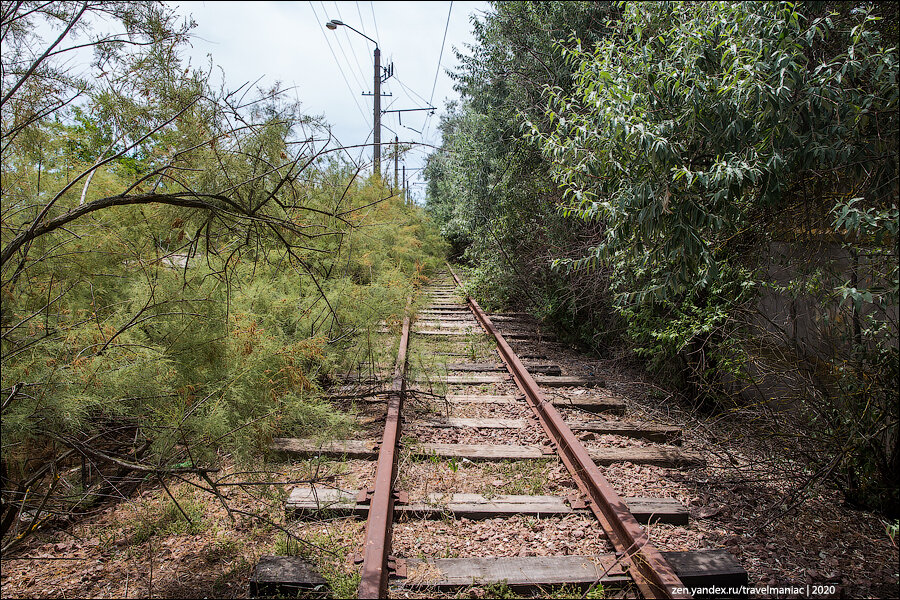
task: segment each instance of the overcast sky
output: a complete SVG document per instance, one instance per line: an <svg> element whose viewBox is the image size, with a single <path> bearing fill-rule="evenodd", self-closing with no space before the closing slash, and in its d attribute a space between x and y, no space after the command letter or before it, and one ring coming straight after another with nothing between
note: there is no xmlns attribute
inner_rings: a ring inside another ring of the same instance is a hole
<svg viewBox="0 0 900 600"><path fill-rule="evenodd" d="M324 28L325 21L338 19L380 42L382 65L394 64L394 76L383 85L382 92L393 95L382 99L382 109L425 108L430 100L438 109L432 117L427 111L402 113L402 126L396 112L383 116L382 143L394 139L395 132L402 141L439 145L440 138L437 127L447 99L457 97L446 71L458 65L453 47L463 50L472 41L470 16L489 10L487 2L221 2L207 1L170 3L183 14L192 15L198 25L193 32L193 64L204 65L208 54L224 71L229 88L262 78L258 85L267 87L278 81L294 90L307 114L322 116L332 126L334 135L345 145L370 143L373 126L372 97L360 94L373 91L373 43L343 26L334 31ZM410 182L421 182L420 169L429 150L426 146L407 155L406 162ZM353 154L371 164L371 148ZM410 186L419 201L423 198L423 186Z"/></svg>

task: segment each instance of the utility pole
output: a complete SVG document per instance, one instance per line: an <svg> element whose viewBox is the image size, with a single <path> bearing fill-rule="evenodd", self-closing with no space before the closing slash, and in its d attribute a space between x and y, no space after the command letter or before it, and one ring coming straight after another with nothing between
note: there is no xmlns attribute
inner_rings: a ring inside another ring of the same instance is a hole
<svg viewBox="0 0 900 600"><path fill-rule="evenodd" d="M398 187L398 169L399 143L398 136L395 135L394 152L394 188L397 189Z"/></svg>
<svg viewBox="0 0 900 600"><path fill-rule="evenodd" d="M406 168L404 163L403 168L403 177L404 187L403 185L404 193L404 201L408 200L408 196L406 188Z"/></svg>
<svg viewBox="0 0 900 600"><path fill-rule="evenodd" d="M375 44L374 55L374 74L373 81L374 85L373 114L373 174L377 174L380 179L382 177L381 168L381 83L391 77L393 73L393 63L382 70L381 63L381 52L377 41L351 26L336 19L332 19L324 25L330 30L335 30L340 26L346 27ZM362 95L370 95L366 93Z"/></svg>
<svg viewBox="0 0 900 600"><path fill-rule="evenodd" d="M374 51L374 106L373 115L374 119L373 130L373 158L374 162L373 173L381 177L381 158L380 154L381 136L381 67L380 63L381 53L377 45Z"/></svg>

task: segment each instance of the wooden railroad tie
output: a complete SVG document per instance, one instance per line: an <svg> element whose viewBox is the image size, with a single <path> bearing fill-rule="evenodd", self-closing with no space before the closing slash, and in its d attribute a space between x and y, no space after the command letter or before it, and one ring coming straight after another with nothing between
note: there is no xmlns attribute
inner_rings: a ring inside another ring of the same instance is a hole
<svg viewBox="0 0 900 600"><path fill-rule="evenodd" d="M458 314L447 315L435 314L420 314L418 319L414 323L420 326L424 324L439 324L443 323L456 325L460 323L465 323L470 324L474 327L480 327L477 321L470 315Z"/></svg>
<svg viewBox="0 0 900 600"><path fill-rule="evenodd" d="M631 579L619 564L614 554L588 556L553 556L435 559L393 558L392 585L402 589L419 590L451 591L478 585L485 586L503 584L516 591L573 585L585 588L597 584L613 589L628 585ZM327 582L304 559L288 556L263 556L254 570L250 582L250 596L295 596L298 592L327 594ZM725 550L700 550L662 553L684 585L694 589L713 586L737 588L748 584L747 571Z"/></svg>
<svg viewBox="0 0 900 600"><path fill-rule="evenodd" d="M608 588L622 587L632 580L618 563L615 554L589 556L556 556L468 558L450 559L405 559L406 578L395 578L395 584L405 589L429 589L447 591L478 585L504 584L515 590L564 585L590 586L599 583ZM721 549L682 552L662 552L663 557L668 561L685 586L693 588L714 586L735 588L747 585L748 580L747 571L729 554Z"/></svg>
<svg viewBox="0 0 900 600"><path fill-rule="evenodd" d="M502 363L495 363L481 362L479 363L448 363L446 366L447 371L478 372L507 372L507 367ZM562 376L560 365L545 363L535 363L524 360L524 364L530 373L555 376Z"/></svg>
<svg viewBox="0 0 900 600"><path fill-rule="evenodd" d="M424 500L394 505L395 515L408 517L438 519L449 514L456 518L485 519L515 515L554 516L564 516L572 514L590 514L590 510L572 498L549 495L498 495L487 497L480 494L453 494L431 493ZM354 516L364 518L368 515L369 507L367 503L359 502L359 491L328 488L298 487L293 489L285 505L285 515L295 518L315 517L325 513L331 516ZM662 523L676 525L686 525L689 520L689 510L674 498L629 497L624 499L628 508L640 523ZM597 535L605 535L598 528Z"/></svg>
<svg viewBox="0 0 900 600"><path fill-rule="evenodd" d="M578 396L571 398L554 397L548 399L554 406L572 408L594 413L606 413L620 415L626 413L626 406L623 399L615 397ZM524 407L524 400L511 395L457 394L447 394L446 401L451 404L520 404ZM360 402L379 403L384 403L384 397L375 393L356 398ZM374 392L383 391L383 385L379 382L371 384ZM351 386L343 391L351 392L357 388ZM359 386L365 383L356 381Z"/></svg>
<svg viewBox="0 0 900 600"><path fill-rule="evenodd" d="M575 408L596 413L606 412L614 414L624 414L626 409L625 401L620 398L588 396L578 396L571 398L560 398L552 397L547 399L555 406ZM448 394L445 399L451 404L521 404L525 407L525 401L512 395Z"/></svg>
<svg viewBox="0 0 900 600"><path fill-rule="evenodd" d="M425 322L417 321L412 331L415 335L445 336L484 335L477 324L468 323L463 326L451 326L447 323L442 323L431 321Z"/></svg>
<svg viewBox="0 0 900 600"><path fill-rule="evenodd" d="M605 387L605 382L602 378L592 377L582 377L567 375L546 375L536 374L532 376L539 386L550 387ZM448 385L475 385L510 382L512 378L507 374L489 374L473 373L475 374L449 375L440 378L440 380ZM421 379L415 379L412 381L421 381Z"/></svg>
<svg viewBox="0 0 900 600"><path fill-rule="evenodd" d="M542 446L422 443L408 446L413 454L423 456L436 456L440 458L463 458L474 461L532 460L549 458ZM598 466L627 462L634 464L668 467L695 467L705 465L705 460L698 454L671 448L650 447L587 449L591 458ZM370 440L341 440L323 443L315 440L292 438L275 438L269 448L278 453L302 457L321 456L374 459L378 452L378 443Z"/></svg>
<svg viewBox="0 0 900 600"><path fill-rule="evenodd" d="M319 597L308 595L315 591L326 591L328 583L315 568L305 560L298 557L288 556L269 556L261 556L251 575L249 585L251 598L262 597Z"/></svg>
<svg viewBox="0 0 900 600"><path fill-rule="evenodd" d="M682 430L677 427L624 423L620 423L613 421L591 421L589 422L572 422L568 423L572 431L588 431L600 434L618 435L626 437L644 439L650 441L680 445L682 441ZM413 425L422 425L430 427L459 428L510 429L520 429L526 426L526 419L511 419L437 417L413 422Z"/></svg>
<svg viewBox="0 0 900 600"><path fill-rule="evenodd" d="M468 329L461 329L447 328L437 329L433 328L427 329L414 329L413 331L416 335L433 336L447 336L451 337L456 336L479 335L484 335L484 331L472 326L471 331ZM508 331L502 332L505 338L516 340L539 339L550 341L555 341L555 336L548 334L544 334L533 331L519 331Z"/></svg>

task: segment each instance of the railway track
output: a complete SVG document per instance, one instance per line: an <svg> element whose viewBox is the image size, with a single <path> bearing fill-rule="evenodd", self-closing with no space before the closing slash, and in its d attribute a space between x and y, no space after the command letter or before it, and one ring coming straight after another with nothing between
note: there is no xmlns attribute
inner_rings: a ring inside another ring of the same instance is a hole
<svg viewBox="0 0 900 600"><path fill-rule="evenodd" d="M624 402L608 393L599 378L570 376L540 352L542 345L554 343L524 314L487 315L473 299L461 297L455 273L440 274L425 290L432 302L413 319L407 310L392 371L369 383L372 394L364 398L376 414L369 423L384 424L379 437L322 443L304 439L275 439L274 448L288 457L330 456L377 461L371 484L363 490L316 486L294 488L284 510L291 518L316 518L325 515L367 519L361 555L359 598L426 595L474 586L503 585L518 590L568 585L586 589L599 585L626 595L653 598L684 598L700 588L746 586L747 572L725 551L660 552L650 541L647 524L688 525L689 510L673 498L621 497L597 466L619 464L689 468L703 464L702 457L680 449L681 430L609 417L625 412ZM465 556L473 521L490 520L497 529L515 521L517 533L524 518L542 533L577 524L565 554L551 554L540 541L551 536L529 534L516 556L502 550L495 556ZM251 579L251 595L281 594L320 588L323 581L307 563L291 557L263 557ZM519 490L515 481L503 480L502 471L512 474L523 464L540 479L562 472L561 463L569 477L558 477L540 494L502 493ZM425 556L409 541L436 529L452 535L440 556ZM614 447L590 442L607 436L641 443ZM429 477L428 470L449 470L453 476Z"/></svg>

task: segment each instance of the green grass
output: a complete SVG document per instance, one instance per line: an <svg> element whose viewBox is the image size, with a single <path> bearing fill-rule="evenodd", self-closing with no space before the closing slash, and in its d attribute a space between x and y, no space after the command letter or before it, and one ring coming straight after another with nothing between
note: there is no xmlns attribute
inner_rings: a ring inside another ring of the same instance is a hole
<svg viewBox="0 0 900 600"><path fill-rule="evenodd" d="M540 588L536 590L527 592L518 592L505 582L485 586L481 591L477 588L468 588L456 594L456 598L484 598L514 600L514 599L537 598L564 599L571 598L603 599L607 597L606 591L601 584L592 585L586 590L577 585L569 585L555 586L548 588Z"/></svg>
<svg viewBox="0 0 900 600"><path fill-rule="evenodd" d="M431 339L425 340L414 338L411 344L411 348L428 356L443 355L444 362L463 362L468 359L477 362L492 360L499 360L496 351L496 343L493 339L482 332L479 328L464 336L457 336L453 339ZM459 356L447 356L449 355L461 355Z"/></svg>
<svg viewBox="0 0 900 600"><path fill-rule="evenodd" d="M239 557L242 553L242 545L241 541L227 537L217 538L204 552L204 559L210 563L216 563L231 560Z"/></svg>
<svg viewBox="0 0 900 600"><path fill-rule="evenodd" d="M300 556L313 563L323 578L327 581L331 598L354 598L357 594L360 578L356 569L346 570L348 559L347 540L343 539L335 529L329 528L328 532L312 534L304 537L302 542L283 533L277 536L275 544L275 553L282 556ZM320 551L319 548L329 550L332 554Z"/></svg>
<svg viewBox="0 0 900 600"><path fill-rule="evenodd" d="M494 339L481 332L469 334L465 337L465 351L466 357L474 362L479 362L489 360L496 357L496 343Z"/></svg>
<svg viewBox="0 0 900 600"><path fill-rule="evenodd" d="M132 536L132 544L139 545L158 535L198 534L206 530L208 525L204 520L204 509L203 504L191 496L184 496L177 498L178 505L169 497L158 507L148 508L139 518Z"/></svg>
<svg viewBox="0 0 900 600"><path fill-rule="evenodd" d="M494 475L505 483L499 486L484 485L480 493L487 497L503 494L514 495L540 495L548 493L548 480L547 471L551 464L555 463L556 459L541 459L528 461L503 461L484 464L485 474Z"/></svg>

